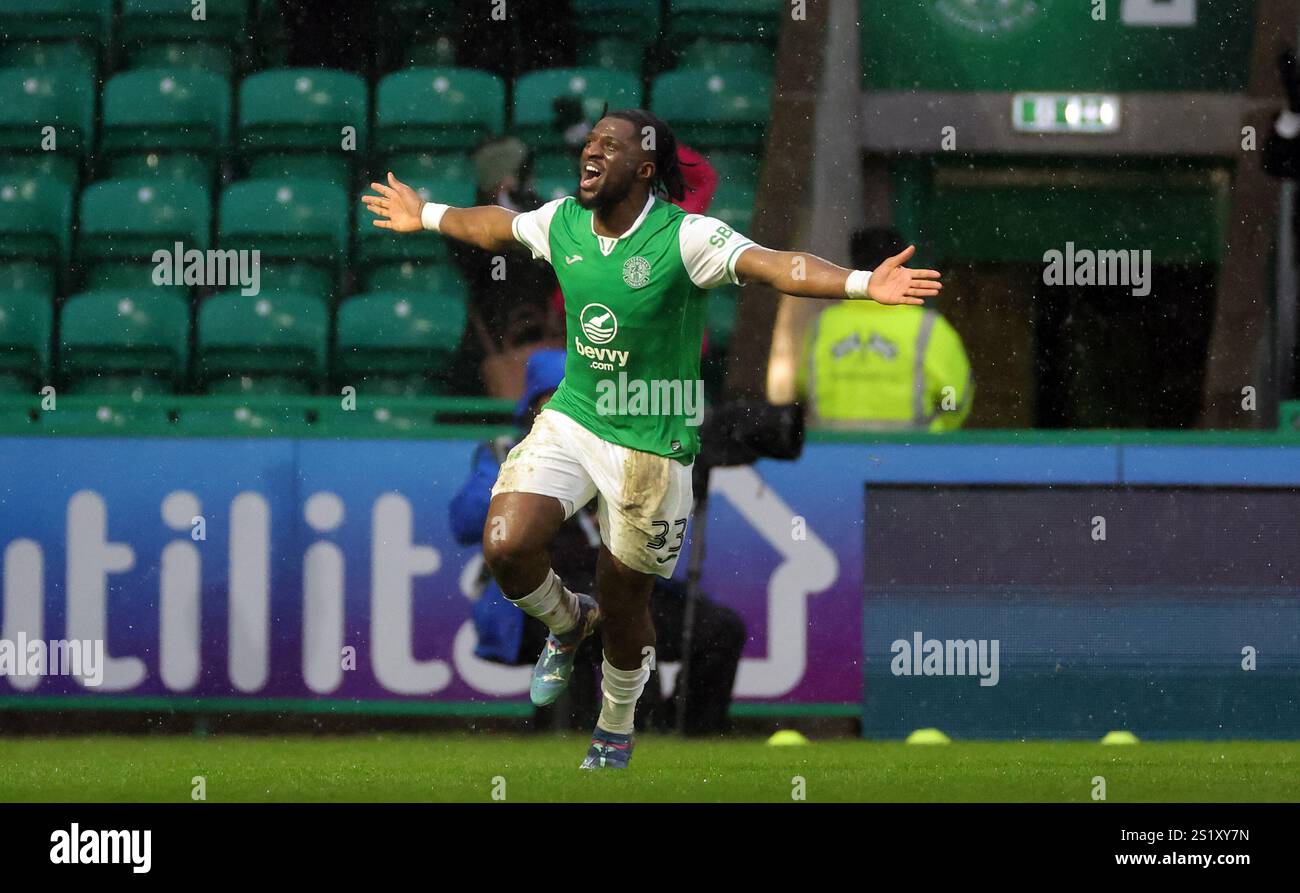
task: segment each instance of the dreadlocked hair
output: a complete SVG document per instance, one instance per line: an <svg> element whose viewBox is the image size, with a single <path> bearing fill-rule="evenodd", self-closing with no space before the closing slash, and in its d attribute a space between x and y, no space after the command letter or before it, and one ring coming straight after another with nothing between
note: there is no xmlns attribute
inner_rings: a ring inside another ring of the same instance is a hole
<svg viewBox="0 0 1300 893"><path fill-rule="evenodd" d="M651 152L655 166L655 174L651 184L652 191L663 194L675 201L684 200L687 189L682 171L682 164L679 159L677 139L669 126L655 115L642 109L625 109L610 111L606 105L601 117L610 117L630 121L642 137L642 145L645 145L647 135L651 140Z"/></svg>

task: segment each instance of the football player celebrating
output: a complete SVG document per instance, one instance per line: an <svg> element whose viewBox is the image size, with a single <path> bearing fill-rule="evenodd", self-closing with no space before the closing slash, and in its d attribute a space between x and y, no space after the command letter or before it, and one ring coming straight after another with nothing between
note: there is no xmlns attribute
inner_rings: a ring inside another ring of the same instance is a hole
<svg viewBox="0 0 1300 893"><path fill-rule="evenodd" d="M551 633L532 673L531 698L539 706L555 701L570 679L577 645L600 624L603 650L602 709L582 768L626 768L632 752L633 712L649 674L655 640L649 605L653 576L670 577L680 553L692 504L691 465L699 447L700 359L707 290L725 283L762 282L782 294L825 299L870 299L882 304L918 304L941 289L939 272L906 268L914 246L885 261L874 271L845 269L809 254L765 249L716 218L690 214L660 197L682 198L684 187L674 134L664 122L642 109L608 112L591 130L580 152L577 193L522 214L497 206L457 208L424 200L392 174L363 198L377 226L402 233L429 229L495 253L521 245L553 266L565 297L567 352L564 380L527 435L509 454L498 473L484 530L483 555L504 594L521 609L546 623ZM600 548L594 597L569 591L552 570L546 547L560 526L594 496L598 498Z"/></svg>

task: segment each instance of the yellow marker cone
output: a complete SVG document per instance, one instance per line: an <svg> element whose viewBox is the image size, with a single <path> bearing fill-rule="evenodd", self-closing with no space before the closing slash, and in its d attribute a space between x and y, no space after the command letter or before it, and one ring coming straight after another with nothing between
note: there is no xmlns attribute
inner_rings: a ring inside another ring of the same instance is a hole
<svg viewBox="0 0 1300 893"><path fill-rule="evenodd" d="M1108 733L1101 739L1100 743L1104 745L1131 745L1138 744L1139 740L1132 732L1122 731L1112 731Z"/></svg>
<svg viewBox="0 0 1300 893"><path fill-rule="evenodd" d="M916 730L909 735L906 740L906 744L923 744L927 745L938 744L947 744L951 743L951 739L936 728L925 728Z"/></svg>
<svg viewBox="0 0 1300 893"><path fill-rule="evenodd" d="M767 741L767 744L773 746L792 746L805 745L810 743L808 739L798 731L790 729L776 731Z"/></svg>

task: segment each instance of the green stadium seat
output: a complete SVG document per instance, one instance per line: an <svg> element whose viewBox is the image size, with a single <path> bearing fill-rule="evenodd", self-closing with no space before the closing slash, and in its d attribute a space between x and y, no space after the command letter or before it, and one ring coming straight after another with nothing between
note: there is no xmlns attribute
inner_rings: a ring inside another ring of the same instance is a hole
<svg viewBox="0 0 1300 893"><path fill-rule="evenodd" d="M248 30L249 0L204 0L204 18L196 20L193 15L194 5L192 0L121 0L119 41L125 45L154 42L223 42L232 44L241 40Z"/></svg>
<svg viewBox="0 0 1300 893"><path fill-rule="evenodd" d="M357 131L356 152L364 152L368 118L367 86L362 78L349 72L320 69L285 69L256 73L243 80L240 89L240 135L243 152L323 150L342 151L342 127L353 126Z"/></svg>
<svg viewBox="0 0 1300 893"><path fill-rule="evenodd" d="M197 335L197 368L200 387L212 394L310 394L323 379L330 318L325 304L315 296L290 293L248 296L230 290L210 297L199 308Z"/></svg>
<svg viewBox="0 0 1300 893"><path fill-rule="evenodd" d="M696 149L761 149L768 117L771 80L763 75L745 71L724 72L688 69L679 69L661 75L655 79L652 94L652 110L662 118L670 122L679 138Z"/></svg>
<svg viewBox="0 0 1300 893"><path fill-rule="evenodd" d="M375 160L383 163L372 163L370 176L366 177L366 185L376 180L386 183L386 172L391 170L402 182L421 183L455 179L462 179L472 184L476 182L476 173L474 163L468 154L458 151L453 153L441 152L417 152L396 154Z"/></svg>
<svg viewBox="0 0 1300 893"><path fill-rule="evenodd" d="M263 260L260 265L260 292L265 293L299 293L317 296L322 301L328 303L335 290L335 274L332 270L308 263L301 263L290 261L272 260Z"/></svg>
<svg viewBox="0 0 1300 893"><path fill-rule="evenodd" d="M355 260L363 267L406 260L443 260L450 256L446 238L433 233L421 234L398 234L373 224L378 218L363 206L356 210ZM457 207L468 207L475 203L476 190L473 181L462 179L442 179L418 182L403 179L426 201L435 201Z"/></svg>
<svg viewBox="0 0 1300 893"><path fill-rule="evenodd" d="M13 292L26 292L41 295L52 301L57 291L58 268L32 261L0 261L0 293Z"/></svg>
<svg viewBox="0 0 1300 893"><path fill-rule="evenodd" d="M379 265L372 268L363 268L363 286L369 291L404 293L410 292L443 294L456 297L462 300L468 300L468 289L464 279L458 268L448 263L419 263L411 261Z"/></svg>
<svg viewBox="0 0 1300 893"><path fill-rule="evenodd" d="M583 40L577 50L577 60L580 66L627 72L639 77L643 64L644 48L643 44L635 40L620 37L604 36L592 36Z"/></svg>
<svg viewBox="0 0 1300 893"><path fill-rule="evenodd" d="M50 350L53 320L53 304L48 295L33 292L0 290L0 393L35 393L48 382Z"/></svg>
<svg viewBox="0 0 1300 893"><path fill-rule="evenodd" d="M658 36L660 23L660 0L572 0L573 28L586 39L602 37L616 37L644 47L654 43Z"/></svg>
<svg viewBox="0 0 1300 893"><path fill-rule="evenodd" d="M0 165L8 174L21 175L35 179L57 181L76 191L81 180L82 158L78 155L50 151L23 155L5 156L0 152Z"/></svg>
<svg viewBox="0 0 1300 893"><path fill-rule="evenodd" d="M0 153L5 167L45 176L53 175L74 186L84 157L91 151L94 139L95 82L92 69L80 67L57 68L20 68L0 69ZM46 126L53 127L54 149L46 150L43 145L47 135L42 131Z"/></svg>
<svg viewBox="0 0 1300 893"><path fill-rule="evenodd" d="M257 155L247 162L248 177L252 179L305 179L327 182L347 192L352 192L352 160L341 155L309 154L269 154Z"/></svg>
<svg viewBox="0 0 1300 893"><path fill-rule="evenodd" d="M160 175L166 179L192 179L207 183L214 182L219 159L230 143L230 85L223 76L204 70L141 69L120 73L109 80L104 90L102 134L100 152L108 159L110 176L121 178Z"/></svg>
<svg viewBox="0 0 1300 893"><path fill-rule="evenodd" d="M0 5L0 35L13 42L41 41L79 41L103 48L108 42L113 16L113 0L18 0Z"/></svg>
<svg viewBox="0 0 1300 893"><path fill-rule="evenodd" d="M63 305L60 322L60 363L65 384L71 393L160 394L174 393L184 383L189 355L189 311L186 299L170 291L159 289L95 290L70 296Z"/></svg>
<svg viewBox="0 0 1300 893"><path fill-rule="evenodd" d="M732 228L746 235L750 233L754 210L755 192L752 186L734 181L720 181L707 213L729 224Z"/></svg>
<svg viewBox="0 0 1300 893"><path fill-rule="evenodd" d="M141 279L152 266L154 253L161 249L173 250L174 243L181 242L186 250L205 250L210 246L211 204L208 189L194 182L139 179L99 181L82 193L79 237L76 250L77 261L86 270L86 281L102 288L109 283L144 284Z"/></svg>
<svg viewBox="0 0 1300 893"><path fill-rule="evenodd" d="M159 180L166 182L179 180L192 182L207 186L216 181L220 163L219 159L213 156L185 151L145 151L140 154L127 154L113 158L108 163L108 173L112 178Z"/></svg>
<svg viewBox="0 0 1300 893"><path fill-rule="evenodd" d="M231 184L222 194L219 212L219 243L222 248L259 250L262 260L285 260L336 269L346 263L348 252L350 201L343 189L328 182L302 179L253 179Z"/></svg>
<svg viewBox="0 0 1300 893"><path fill-rule="evenodd" d="M758 41L774 44L777 40L783 9L789 8L785 0L671 0L666 31L669 40L675 44L700 38L727 40Z"/></svg>
<svg viewBox="0 0 1300 893"><path fill-rule="evenodd" d="M0 174L0 263L31 261L53 270L63 270L70 260L73 201L72 189L66 183L5 172Z"/></svg>
<svg viewBox="0 0 1300 893"><path fill-rule="evenodd" d="M94 47L75 41L43 42L37 42L0 44L0 68L35 68L39 69L68 67L92 71L97 70L99 64L98 55Z"/></svg>
<svg viewBox="0 0 1300 893"><path fill-rule="evenodd" d="M353 296L340 304L334 370L335 385L354 384L360 393L393 396L413 396L440 393L439 382L460 342L466 320L466 304L460 296L434 292L408 292L386 291Z"/></svg>
<svg viewBox="0 0 1300 893"><path fill-rule="evenodd" d="M565 145L564 135L556 129L554 104L559 98L570 97L580 100L588 122L595 123L606 103L613 109L639 106L641 99L640 77L629 74L595 68L560 68L534 71L520 77L515 82L514 124L513 133L536 151L564 149Z"/></svg>
<svg viewBox="0 0 1300 893"><path fill-rule="evenodd" d="M450 34L437 34L425 39L418 39L406 47L401 59L402 67L452 67L456 66L457 50L456 42Z"/></svg>
<svg viewBox="0 0 1300 893"><path fill-rule="evenodd" d="M698 39L677 51L677 68L717 71L744 70L768 73L772 71L775 62L772 46L762 42L724 41L709 39Z"/></svg>
<svg viewBox="0 0 1300 893"><path fill-rule="evenodd" d="M127 68L163 68L171 70L186 70L197 69L211 72L228 79L233 75L236 65L236 51L231 47L223 44L191 41L177 42L149 43L129 48Z"/></svg>
<svg viewBox="0 0 1300 893"><path fill-rule="evenodd" d="M354 160L364 156L367 143L368 115L367 85L359 76L347 72L318 69L290 69L257 73L245 79L241 85L239 130L241 151L253 178L280 177L300 177L329 180L348 189ZM344 127L354 128L349 148L344 148Z"/></svg>
<svg viewBox="0 0 1300 893"><path fill-rule="evenodd" d="M376 91L375 126L375 150L385 156L400 152L449 151L467 151L489 136L501 133L504 128L504 83L497 75L465 68L412 68L389 75L381 80Z"/></svg>

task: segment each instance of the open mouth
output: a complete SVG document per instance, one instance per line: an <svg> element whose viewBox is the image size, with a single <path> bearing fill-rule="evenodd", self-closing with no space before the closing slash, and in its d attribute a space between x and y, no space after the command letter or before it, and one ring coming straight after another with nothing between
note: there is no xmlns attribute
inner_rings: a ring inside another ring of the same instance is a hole
<svg viewBox="0 0 1300 893"><path fill-rule="evenodd" d="M592 190L600 179L603 173L600 169L593 164L589 163L585 163L580 170L580 175L579 188L585 190Z"/></svg>

